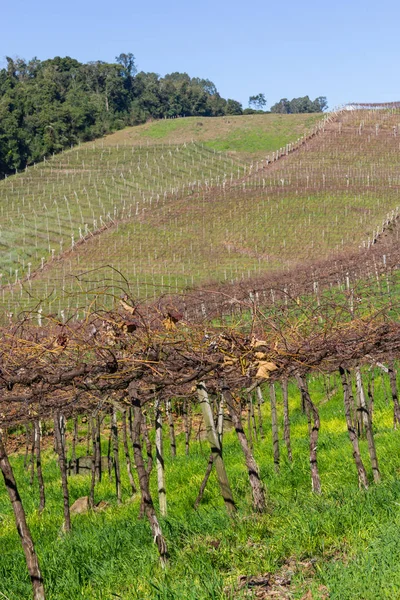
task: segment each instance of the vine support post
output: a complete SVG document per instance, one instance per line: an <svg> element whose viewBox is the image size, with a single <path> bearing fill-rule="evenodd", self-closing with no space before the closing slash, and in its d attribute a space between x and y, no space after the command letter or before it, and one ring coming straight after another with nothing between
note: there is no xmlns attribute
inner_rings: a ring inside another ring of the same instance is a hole
<svg viewBox="0 0 400 600"><path fill-rule="evenodd" d="M228 477L226 471L224 462L222 456L222 451L215 428L214 419L208 394L204 382L197 383L197 392L206 428L207 438L211 448L212 453L222 497L223 497L227 510L230 514L234 514L236 512L236 508Z"/></svg>
<svg viewBox="0 0 400 600"><path fill-rule="evenodd" d="M133 420L131 429L135 463L137 470L143 506L152 531L153 537L157 545L160 557L161 565L165 566L167 562L167 547L165 539L155 511L149 485L149 474L146 469L142 453L141 436L141 431L143 418L141 401L133 381L129 386L128 391L130 400L133 410Z"/></svg>
<svg viewBox="0 0 400 600"><path fill-rule="evenodd" d="M100 412L97 412L96 416L92 423L92 428L94 425L95 431L95 462L96 478L100 483L102 476L102 460L101 451L102 453L101 446L101 419Z"/></svg>
<svg viewBox="0 0 400 600"><path fill-rule="evenodd" d="M274 468L276 473L279 473L280 467L280 454L279 441L278 420L277 416L276 393L275 386L272 382L269 389L271 412L271 422L272 432L273 450Z"/></svg>
<svg viewBox="0 0 400 600"><path fill-rule="evenodd" d="M69 495L67 473L65 449L65 421L63 415L57 410L54 415L54 430L59 461L59 465L61 474L64 506L64 530L68 532L71 530L71 523L69 503Z"/></svg>
<svg viewBox="0 0 400 600"><path fill-rule="evenodd" d="M76 416L73 421L73 431L72 446L71 463L73 468L73 472L76 476L77 472L77 465L76 450L76 446L78 438L78 419Z"/></svg>
<svg viewBox="0 0 400 600"><path fill-rule="evenodd" d="M376 483L380 482L381 478L373 433L372 416L372 411L370 411L366 403L364 389L362 381L360 368L356 367L356 374L357 388L361 401L360 403L364 422L369 452L373 474L374 482Z"/></svg>
<svg viewBox="0 0 400 600"><path fill-rule="evenodd" d="M247 400L246 405L247 403L247 426L248 442L251 449L253 449L253 433L252 429L251 412L251 395L249 394L246 399Z"/></svg>
<svg viewBox="0 0 400 600"><path fill-rule="evenodd" d="M171 457L174 458L176 457L176 444L174 424L171 403L170 399L166 399L165 404L166 414L168 422L169 429L170 445L170 449Z"/></svg>
<svg viewBox="0 0 400 600"><path fill-rule="evenodd" d="M292 453L290 435L290 418L289 414L288 393L288 380L285 376L282 381L283 408L284 420L284 439L287 450L288 458L289 462L292 462L293 458L292 457Z"/></svg>
<svg viewBox="0 0 400 600"><path fill-rule="evenodd" d="M244 455L250 483L252 491L254 509L258 512L264 512L266 508L266 504L264 488L260 478L258 465L257 464L252 453L245 434L239 409L239 413L235 408L235 404L234 399L229 389L224 385L222 393L225 401L242 450Z"/></svg>
<svg viewBox="0 0 400 600"><path fill-rule="evenodd" d="M41 455L41 425L40 420L36 419L34 423L35 447L36 463L36 467L37 475L39 486L39 495L40 499L39 506L39 513L43 512L45 505L45 490L42 470Z"/></svg>
<svg viewBox="0 0 400 600"><path fill-rule="evenodd" d="M259 434L261 439L265 438L264 437L263 425L262 418L262 412L261 407L264 401L262 393L260 386L257 386L256 391L257 399L258 421Z"/></svg>
<svg viewBox="0 0 400 600"><path fill-rule="evenodd" d="M18 490L13 472L3 441L3 434L0 428L0 466L4 479L5 484L13 510L17 529L25 556L27 566L30 577L33 593L33 600L45 600L45 592L38 559L29 527L28 526L25 513Z"/></svg>
<svg viewBox="0 0 400 600"><path fill-rule="evenodd" d="M183 404L183 413L185 433L185 455L189 455L190 444L191 428L191 423L190 406L188 402L187 398L185 398Z"/></svg>
<svg viewBox="0 0 400 600"><path fill-rule="evenodd" d="M253 395L251 392L249 395L249 405L251 420L253 436L254 441L258 443L258 434L256 421L255 417L254 406Z"/></svg>
<svg viewBox="0 0 400 600"><path fill-rule="evenodd" d="M312 401L310 396L306 379L298 373L295 374L297 383L301 393L303 403L305 404L309 425L310 451L310 465L312 485L312 491L317 494L321 494L321 485L317 460L317 452L318 438L320 426L320 422L318 410ZM313 422L311 424L311 417Z"/></svg>
<svg viewBox="0 0 400 600"><path fill-rule="evenodd" d="M117 409L113 406L112 417L111 430L113 450L113 457L115 477L117 501L120 505L122 501L121 479L120 474L119 451L118 431L117 414Z"/></svg>
<svg viewBox="0 0 400 600"><path fill-rule="evenodd" d="M125 456L127 471L131 489L131 494L132 496L137 492L132 471L132 466L130 454L129 449L127 432L126 415L126 409L122 414L122 426L123 444Z"/></svg>
<svg viewBox="0 0 400 600"><path fill-rule="evenodd" d="M96 479L96 469L97 455L96 432L96 420L94 415L91 415L91 420L90 418L91 426L92 449L91 472L91 483L89 495L89 505L92 509L94 506L95 489Z"/></svg>
<svg viewBox="0 0 400 600"><path fill-rule="evenodd" d="M396 372L394 364L394 361L391 361L388 371L389 374L390 384L392 396L394 408L394 428L396 429L399 424L400 426L400 406L398 397L397 384L397 379Z"/></svg>
<svg viewBox="0 0 400 600"><path fill-rule="evenodd" d="M355 427L351 417L352 395L352 391L347 378L346 372L342 366L339 370L341 378L343 390L345 414L349 437L353 447L353 456L356 466L358 474L359 486L367 490L369 485L366 471L360 453L358 439Z"/></svg>
<svg viewBox="0 0 400 600"><path fill-rule="evenodd" d="M161 408L161 402L158 395L155 400L155 434L156 456L158 491L160 512L162 516L167 516L167 503L165 479L165 469L163 449L162 415Z"/></svg>
<svg viewBox="0 0 400 600"><path fill-rule="evenodd" d="M225 400L223 395L222 394L218 405L217 426L216 430L221 449L222 449L223 445L224 422L224 416Z"/></svg>

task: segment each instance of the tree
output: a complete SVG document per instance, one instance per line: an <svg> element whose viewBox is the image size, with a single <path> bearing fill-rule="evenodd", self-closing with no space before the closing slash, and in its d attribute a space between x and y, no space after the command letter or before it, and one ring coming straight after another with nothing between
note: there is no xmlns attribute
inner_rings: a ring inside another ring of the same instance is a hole
<svg viewBox="0 0 400 600"><path fill-rule="evenodd" d="M135 56L131 53L122 53L115 58L115 61L123 67L121 71L124 77L133 77L137 74L137 69L135 63Z"/></svg>
<svg viewBox="0 0 400 600"><path fill-rule="evenodd" d="M252 108L256 110L263 110L265 107L267 102L264 94L262 93L257 94L259 95L250 96L249 99L248 103L250 108Z"/></svg>
<svg viewBox="0 0 400 600"><path fill-rule="evenodd" d="M286 98L282 98L279 102L275 104L271 107L271 112L273 113L288 114L290 113L290 103L288 99Z"/></svg>
<svg viewBox="0 0 400 600"><path fill-rule="evenodd" d="M313 103L316 109L316 112L323 112L328 109L328 105L327 98L323 96L320 96L315 99Z"/></svg>
<svg viewBox="0 0 400 600"><path fill-rule="evenodd" d="M307 113L314 112L312 103L308 95L304 97L294 98L290 101L290 113L294 114L297 113Z"/></svg>
<svg viewBox="0 0 400 600"><path fill-rule="evenodd" d="M241 103L237 101L232 99L228 99L226 104L225 113L228 115L241 115L243 111Z"/></svg>

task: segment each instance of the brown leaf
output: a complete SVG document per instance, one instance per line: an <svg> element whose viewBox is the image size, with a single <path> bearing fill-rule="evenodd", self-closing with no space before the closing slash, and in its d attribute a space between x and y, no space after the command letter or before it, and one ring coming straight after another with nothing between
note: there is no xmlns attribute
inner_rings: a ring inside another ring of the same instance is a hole
<svg viewBox="0 0 400 600"><path fill-rule="evenodd" d="M268 379L270 375L270 372L274 371L278 368L277 367L274 363L267 361L260 361L258 364L258 371L257 369L256 377L261 378Z"/></svg>
<svg viewBox="0 0 400 600"><path fill-rule="evenodd" d="M131 306L128 304L122 299L120 299L120 305L128 312L132 315L135 313L136 308Z"/></svg>

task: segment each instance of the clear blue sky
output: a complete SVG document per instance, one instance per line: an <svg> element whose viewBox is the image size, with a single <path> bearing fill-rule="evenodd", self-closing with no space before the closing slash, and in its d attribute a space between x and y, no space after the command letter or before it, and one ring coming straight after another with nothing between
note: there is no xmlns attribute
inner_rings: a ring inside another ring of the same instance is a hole
<svg viewBox="0 0 400 600"><path fill-rule="evenodd" d="M321 94L327 96L330 107L350 101L383 101L400 100L400 80L398 76L400 48L399 40L400 2L393 0L370 1L338 0L332 3L294 0L269 2L258 0L240 3L235 0L204 0L200 4L181 0L140 2L129 0L108 1L102 0L71 0L64 2L52 0L14 0L10 3L3 0L1 9L0 66L5 66L4 56L43 59L68 55L84 62L95 60L113 61L120 52L133 52L139 70L158 72L160 76L173 71L185 72L213 80L222 96L240 100L246 107L249 95L265 92L269 106L281 98L308 95L313 99Z"/></svg>

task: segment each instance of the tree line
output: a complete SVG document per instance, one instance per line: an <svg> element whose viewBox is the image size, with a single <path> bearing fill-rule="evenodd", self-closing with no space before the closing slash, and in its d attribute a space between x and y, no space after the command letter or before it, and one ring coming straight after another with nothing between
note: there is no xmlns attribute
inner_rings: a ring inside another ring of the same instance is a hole
<svg viewBox="0 0 400 600"><path fill-rule="evenodd" d="M295 98L289 100L285 97L271 107L271 112L274 113L288 114L303 113L312 113L325 111L328 107L327 99L325 96L321 96L312 101L307 94L307 96Z"/></svg>

